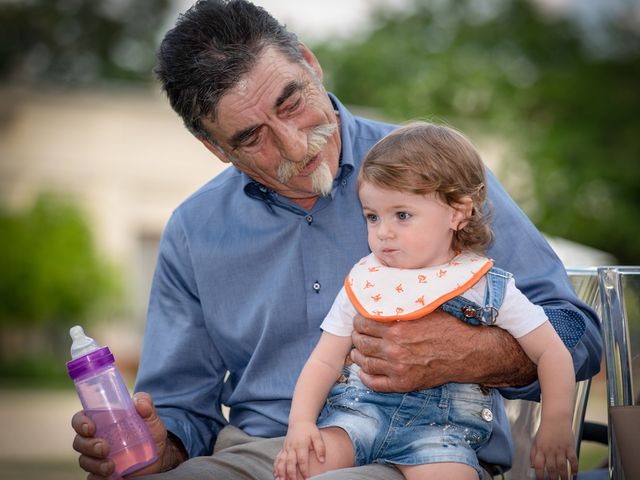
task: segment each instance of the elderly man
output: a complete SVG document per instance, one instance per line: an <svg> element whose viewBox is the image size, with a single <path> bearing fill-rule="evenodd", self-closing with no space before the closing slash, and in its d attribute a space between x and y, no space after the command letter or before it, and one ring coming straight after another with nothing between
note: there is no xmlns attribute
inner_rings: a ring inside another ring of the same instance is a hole
<svg viewBox="0 0 640 480"><path fill-rule="evenodd" d="M136 391L135 401L157 444L159 460L137 474L154 474L153 479L273 479L273 461L281 446L296 378L321 333L319 327L353 262L368 253L366 227L356 195L356 173L365 151L395 127L354 116L322 86L323 70L312 52L265 11L244 0L209 0L196 3L165 36L160 49L157 73L172 106L195 137L220 160L233 165L193 194L174 211L163 235L153 284ZM535 399L539 396L534 367L507 332L489 327L472 327L439 311L419 321L384 324L357 318L352 359L361 366L363 383L379 391L409 391L450 382L471 382L503 388L502 395ZM543 307L571 353L578 379L597 373L600 362L600 337L595 314L575 298L560 262L543 239L490 173L488 189L497 236L490 252L496 265L514 273L519 287L533 302ZM95 437L95 424L80 411L71 422L77 433L74 444L89 479L107 478L113 470L105 440ZM491 441L477 453L484 466L507 469L512 459L507 420L494 415ZM392 466L370 465L324 474L322 478L402 479ZM222 404L230 407L228 420L222 415Z"/></svg>

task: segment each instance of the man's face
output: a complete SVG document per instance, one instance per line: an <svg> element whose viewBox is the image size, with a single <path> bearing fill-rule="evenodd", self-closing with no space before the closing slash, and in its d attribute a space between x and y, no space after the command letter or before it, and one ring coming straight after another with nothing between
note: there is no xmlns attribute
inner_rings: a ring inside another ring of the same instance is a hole
<svg viewBox="0 0 640 480"><path fill-rule="evenodd" d="M337 171L340 148L340 137L336 116L331 103L321 83L322 72L315 58L305 47L301 47L309 66L291 62L274 48L267 48L252 70L241 79L238 84L223 96L218 104L217 117L214 122L204 120L204 125L221 148L223 161L231 161L236 167L267 187L304 205L313 203L319 194L328 194Z"/></svg>

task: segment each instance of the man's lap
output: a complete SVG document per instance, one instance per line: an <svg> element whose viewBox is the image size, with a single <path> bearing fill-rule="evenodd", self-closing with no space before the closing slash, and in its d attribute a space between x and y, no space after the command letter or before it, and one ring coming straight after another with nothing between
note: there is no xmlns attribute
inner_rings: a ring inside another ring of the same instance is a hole
<svg viewBox="0 0 640 480"><path fill-rule="evenodd" d="M214 449L213 455L192 458L172 471L154 475L135 477L140 480L256 480L273 480L273 462L283 443L283 437L269 439L249 436L239 429L232 426L226 426L220 433ZM314 477L318 480L402 480L403 476L393 466L376 464L333 471Z"/></svg>

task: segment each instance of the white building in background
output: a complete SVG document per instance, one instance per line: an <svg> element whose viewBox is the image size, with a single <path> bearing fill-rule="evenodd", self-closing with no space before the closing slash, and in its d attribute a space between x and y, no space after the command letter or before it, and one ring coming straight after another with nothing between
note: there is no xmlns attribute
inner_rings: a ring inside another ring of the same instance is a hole
<svg viewBox="0 0 640 480"><path fill-rule="evenodd" d="M121 90L93 91L38 92L0 91L0 200L15 208L29 206L41 192L55 192L75 200L88 216L99 250L125 272L138 336L142 332L149 286L155 264L158 242L163 228L172 210L193 191L227 166L218 161L186 130L161 93L149 90ZM549 240L567 266L583 266L614 263L614 259L608 254L561 239ZM139 337L128 336L131 345L139 345ZM131 323L127 322L127 329L131 332Z"/></svg>
<svg viewBox="0 0 640 480"><path fill-rule="evenodd" d="M130 319L123 323L135 335L127 335L127 344L139 346L146 308L149 286L155 264L158 242L163 228L173 209L193 191L225 167L190 135L161 93L148 90L123 90L42 92L0 91L0 201L16 209L30 206L40 192L53 192L74 200L84 212L91 225L99 251L124 272L135 330ZM122 337L110 344L122 344ZM110 338L100 338L106 344Z"/></svg>

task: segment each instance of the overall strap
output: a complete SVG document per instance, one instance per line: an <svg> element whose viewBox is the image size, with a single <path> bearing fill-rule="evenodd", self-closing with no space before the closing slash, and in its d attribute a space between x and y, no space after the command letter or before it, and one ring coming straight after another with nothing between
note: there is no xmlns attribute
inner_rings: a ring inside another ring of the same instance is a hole
<svg viewBox="0 0 640 480"><path fill-rule="evenodd" d="M479 306L474 302L461 296L458 296L446 302L439 307L445 312L471 325L477 326L482 325L489 326L494 324L498 315L498 311L503 301L507 283L512 275L506 271L493 267L486 273L486 284L484 300L484 306Z"/></svg>
<svg viewBox="0 0 640 480"><path fill-rule="evenodd" d="M439 308L445 312L473 326L477 326L482 324L481 319L476 314L476 312L481 311L482 307L478 306L476 303L461 296L457 296L443 303Z"/></svg>
<svg viewBox="0 0 640 480"><path fill-rule="evenodd" d="M512 277L512 274L496 267L492 267L486 274L487 282L485 293L484 302L485 306L490 306L499 309L503 302L507 284Z"/></svg>

